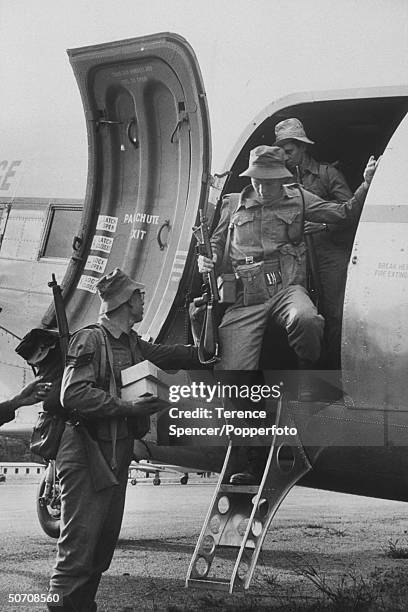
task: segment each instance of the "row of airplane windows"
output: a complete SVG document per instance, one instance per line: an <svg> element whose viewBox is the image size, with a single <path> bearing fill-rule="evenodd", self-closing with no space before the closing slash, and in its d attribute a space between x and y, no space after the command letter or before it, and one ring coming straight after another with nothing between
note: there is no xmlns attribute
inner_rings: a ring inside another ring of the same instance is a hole
<svg viewBox="0 0 408 612"><path fill-rule="evenodd" d="M0 468L0 473L5 474L11 473L18 474L40 474L43 472L44 468L38 467L32 468L34 467L28 467L24 468L18 467L12 468L2 467L4 468Z"/></svg>
<svg viewBox="0 0 408 612"><path fill-rule="evenodd" d="M26 208L7 206L0 208L0 258L29 260L33 261L43 258L67 258L71 257L73 237L77 234L82 210L81 207L55 205L51 205L45 208L36 208L32 206Z"/></svg>

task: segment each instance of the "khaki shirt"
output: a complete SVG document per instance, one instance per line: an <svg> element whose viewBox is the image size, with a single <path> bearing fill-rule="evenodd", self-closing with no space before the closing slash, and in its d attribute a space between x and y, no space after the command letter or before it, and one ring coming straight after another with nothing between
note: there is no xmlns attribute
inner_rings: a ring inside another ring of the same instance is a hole
<svg viewBox="0 0 408 612"><path fill-rule="evenodd" d="M331 164L317 162L312 157L308 156L300 167L302 184L305 189L325 200L335 200L340 202L344 202L350 199L353 195L342 173ZM354 221L347 224L327 224L327 232L321 232L313 235L313 241L315 246L318 250L320 257L325 252L339 249L348 251L351 247L357 225Z"/></svg>
<svg viewBox="0 0 408 612"><path fill-rule="evenodd" d="M217 261L222 262L228 230L231 224L232 229L229 255L233 267L247 257L253 257L259 260L279 259L281 270L283 287L295 284L305 284L306 252L302 234L302 199L297 185L284 185L282 198L271 204L263 204L258 201L252 186L246 187L240 194L238 205L232 212L228 195L224 198L220 221L211 238L212 249L217 255ZM302 190L305 200L305 220L322 223L345 223L356 222L360 216L367 192L366 187L362 184L348 202L337 202L327 201L303 189Z"/></svg>
<svg viewBox="0 0 408 612"><path fill-rule="evenodd" d="M330 164L318 162L309 156L305 160L300 168L301 174L301 182L304 188L326 201L334 200L340 202L348 201L353 195L344 176L337 168Z"/></svg>
<svg viewBox="0 0 408 612"><path fill-rule="evenodd" d="M69 345L66 367L64 371L61 388L61 404L69 411L76 410L81 417L90 422L97 437L101 439L110 439L110 431L109 422L111 418L118 418L118 439L129 434L126 425L126 417L138 417L138 409L134 402L122 400L120 396L120 374L121 370L147 359L159 367L168 370L201 368L198 360L197 351L194 347L181 345L166 345L152 344L144 341L132 329L123 343L123 351L113 351L113 368L118 389L118 397L112 396L107 389L110 386L100 379L100 371L102 344L99 330L91 328L84 328L75 333ZM113 324L107 317L100 322L115 340L119 340L123 332ZM106 368L110 366L107 361Z"/></svg>

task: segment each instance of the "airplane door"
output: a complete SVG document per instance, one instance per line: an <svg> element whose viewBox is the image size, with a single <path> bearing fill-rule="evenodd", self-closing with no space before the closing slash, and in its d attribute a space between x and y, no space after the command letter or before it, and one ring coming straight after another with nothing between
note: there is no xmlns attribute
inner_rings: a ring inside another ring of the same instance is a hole
<svg viewBox="0 0 408 612"><path fill-rule="evenodd" d="M406 179L406 170L408 166L408 114L399 126L389 142L375 175L366 200L359 225L348 270L343 325L342 350L343 380L346 392L350 395L356 407L391 410L407 409L408 339L408 183Z"/></svg>
<svg viewBox="0 0 408 612"><path fill-rule="evenodd" d="M156 337L170 309L180 283L191 241L191 231L196 219L198 207L206 202L210 161L210 135L205 94L196 58L185 40L174 34L162 34L68 51L81 92L87 123L89 147L88 181L83 222L83 246L79 256L83 263L75 278L76 291L67 302L71 329L96 320L99 304L95 291L95 284L102 275L118 266L146 286L145 316L137 331ZM75 277L68 269L67 278Z"/></svg>

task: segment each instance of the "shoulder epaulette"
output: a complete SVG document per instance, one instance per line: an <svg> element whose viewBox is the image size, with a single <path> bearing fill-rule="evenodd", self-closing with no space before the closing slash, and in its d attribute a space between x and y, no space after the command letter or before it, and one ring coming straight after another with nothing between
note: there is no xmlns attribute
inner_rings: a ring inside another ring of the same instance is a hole
<svg viewBox="0 0 408 612"><path fill-rule="evenodd" d="M240 199L240 193L229 193L231 194L227 194L222 198L223 204L228 204L230 214L232 214L238 207L238 206Z"/></svg>

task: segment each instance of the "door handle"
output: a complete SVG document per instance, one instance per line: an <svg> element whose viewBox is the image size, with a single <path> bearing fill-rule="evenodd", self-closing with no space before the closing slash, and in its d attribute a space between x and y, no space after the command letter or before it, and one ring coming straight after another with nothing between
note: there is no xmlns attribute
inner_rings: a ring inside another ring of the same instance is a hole
<svg viewBox="0 0 408 612"><path fill-rule="evenodd" d="M158 243L161 251L165 249L166 246L167 248L167 244L163 243L161 236L163 229L167 227L169 230L170 228L170 220L168 219L166 219L158 231L157 238Z"/></svg>
<svg viewBox="0 0 408 612"><path fill-rule="evenodd" d="M136 118L134 117L128 122L127 129L127 134L128 138L131 143L135 148L139 148L140 144L138 139L137 136L136 136L132 134L132 130L133 126L137 127Z"/></svg>

